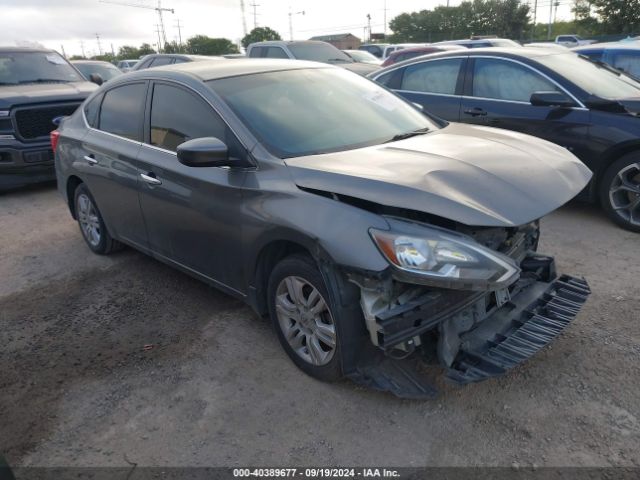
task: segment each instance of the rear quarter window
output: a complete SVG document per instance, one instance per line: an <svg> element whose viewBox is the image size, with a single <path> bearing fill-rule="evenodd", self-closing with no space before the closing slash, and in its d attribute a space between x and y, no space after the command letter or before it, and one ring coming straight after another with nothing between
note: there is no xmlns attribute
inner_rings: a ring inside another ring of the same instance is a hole
<svg viewBox="0 0 640 480"><path fill-rule="evenodd" d="M121 86L109 90L105 93L100 110L98 128L103 131L126 138L138 141L142 141L141 129L144 112L144 105L146 97L146 83L135 83Z"/></svg>

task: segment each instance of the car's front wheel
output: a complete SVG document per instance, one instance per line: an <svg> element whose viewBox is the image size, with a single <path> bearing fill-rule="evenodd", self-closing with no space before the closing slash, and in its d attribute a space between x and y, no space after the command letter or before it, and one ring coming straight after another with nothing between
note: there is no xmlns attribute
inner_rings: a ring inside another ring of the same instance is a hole
<svg viewBox="0 0 640 480"><path fill-rule="evenodd" d="M293 255L286 258L276 265L269 278L268 295L270 315L282 346L294 363L307 374L324 381L332 381L342 378L341 358L343 341L339 332L340 310L333 305L324 278L312 259L304 255Z"/></svg>
<svg viewBox="0 0 640 480"><path fill-rule="evenodd" d="M608 168L602 179L600 187L600 200L605 211L612 220L624 228L640 233L640 153L634 152L621 157Z"/></svg>
<svg viewBox="0 0 640 480"><path fill-rule="evenodd" d="M76 217L83 237L88 246L94 253L101 254L108 254L122 248L122 244L112 238L108 231L98 208L93 197L86 186L82 183L76 188L74 196L75 210Z"/></svg>

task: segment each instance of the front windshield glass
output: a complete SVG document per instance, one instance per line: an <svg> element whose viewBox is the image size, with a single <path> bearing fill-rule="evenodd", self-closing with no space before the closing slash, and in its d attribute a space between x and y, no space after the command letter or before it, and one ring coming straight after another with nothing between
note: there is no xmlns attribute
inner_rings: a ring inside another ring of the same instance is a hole
<svg viewBox="0 0 640 480"><path fill-rule="evenodd" d="M557 72L582 89L593 95L605 99L640 97L640 83L628 76L611 72L606 67L598 65L573 53L555 53L548 55L534 57L537 62Z"/></svg>
<svg viewBox="0 0 640 480"><path fill-rule="evenodd" d="M379 59L372 54L366 51L354 50L347 52L351 57L360 62L368 62L379 63Z"/></svg>
<svg viewBox="0 0 640 480"><path fill-rule="evenodd" d="M98 74L105 81L112 79L122 74L122 72L112 65L104 64L79 63L74 65L78 68L85 78L89 80L92 74Z"/></svg>
<svg viewBox="0 0 640 480"><path fill-rule="evenodd" d="M354 61L341 51L329 44L323 43L292 43L287 46L297 60L302 60L315 61L325 63L351 63Z"/></svg>
<svg viewBox="0 0 640 480"><path fill-rule="evenodd" d="M378 85L351 72L335 68L318 68L271 72L220 79L207 82L224 100L271 153L281 158L285 158L346 150L383 143L391 140L396 136L423 129L435 130L439 127L406 102Z"/></svg>
<svg viewBox="0 0 640 480"><path fill-rule="evenodd" d="M82 80L76 70L71 67L65 59L55 52L10 52L8 53L0 53L0 85L11 85L33 83L47 83L70 82L78 81Z"/></svg>

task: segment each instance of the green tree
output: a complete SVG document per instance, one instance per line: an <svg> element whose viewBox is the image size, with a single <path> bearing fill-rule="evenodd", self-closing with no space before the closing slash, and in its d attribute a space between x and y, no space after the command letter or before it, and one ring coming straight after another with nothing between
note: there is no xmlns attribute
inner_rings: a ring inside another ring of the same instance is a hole
<svg viewBox="0 0 640 480"><path fill-rule="evenodd" d="M451 7L439 6L434 9L402 14L391 20L390 27L394 32L392 40L398 42L430 42L449 39L467 38L472 35L496 35L501 37L514 38L518 39L523 37L529 22L529 7L518 0L473 0L463 2L457 6Z"/></svg>
<svg viewBox="0 0 640 480"><path fill-rule="evenodd" d="M213 38L203 35L196 35L196 36L189 38L187 42L187 52L191 54L204 55L220 55L234 53L238 53L238 49L236 45L228 39L222 38Z"/></svg>
<svg viewBox="0 0 640 480"><path fill-rule="evenodd" d="M257 27L252 30L246 35L242 38L241 42L243 47L246 48L252 43L263 41L277 40L281 40L281 37L278 32L268 27Z"/></svg>
<svg viewBox="0 0 640 480"><path fill-rule="evenodd" d="M640 0L592 0L591 4L594 8L596 14L602 22L605 32L613 34L620 33L628 34L640 30Z"/></svg>
<svg viewBox="0 0 640 480"><path fill-rule="evenodd" d="M144 56L145 55L157 53L156 50L153 49L151 45L147 43L144 43L139 47L138 52L138 57Z"/></svg>
<svg viewBox="0 0 640 480"><path fill-rule="evenodd" d="M171 41L173 42L167 42L164 46L164 50L163 48L164 53L183 53L185 49L175 41Z"/></svg>
<svg viewBox="0 0 640 480"><path fill-rule="evenodd" d="M140 57L140 52L138 48L131 46L126 45L121 47L120 47L118 51L118 55L117 55L119 59L136 59Z"/></svg>

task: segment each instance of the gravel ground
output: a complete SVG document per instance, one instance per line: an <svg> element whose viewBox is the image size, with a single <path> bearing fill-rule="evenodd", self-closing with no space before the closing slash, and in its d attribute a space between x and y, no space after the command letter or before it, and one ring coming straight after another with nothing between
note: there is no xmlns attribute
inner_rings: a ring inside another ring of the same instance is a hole
<svg viewBox="0 0 640 480"><path fill-rule="evenodd" d="M572 203L544 219L541 250L557 257L559 271L587 277L594 291L579 317L553 345L502 378L462 388L440 383L441 395L435 401L409 401L363 389L351 383L323 384L303 375L286 357L269 325L241 303L131 249L106 258L89 252L55 189L48 187L0 195L0 446L10 464L25 466L127 466L131 464L161 466L331 465L454 466L640 466L640 358L639 236L614 227L595 207Z"/></svg>

